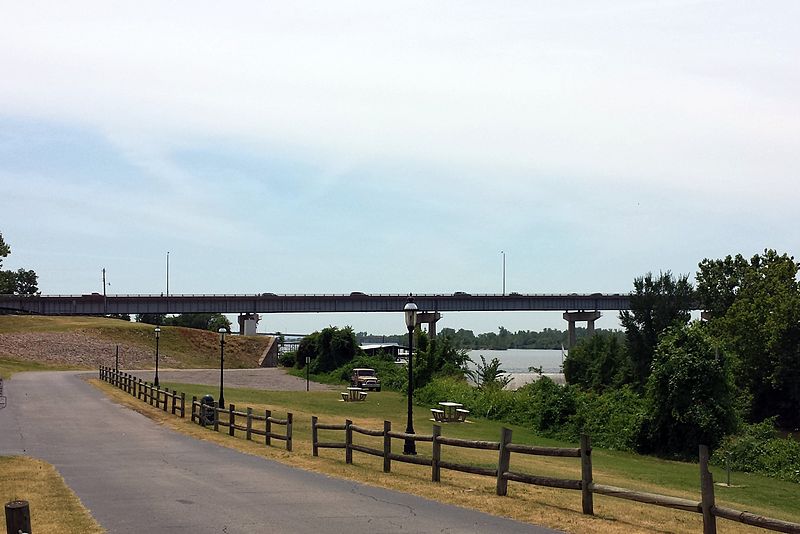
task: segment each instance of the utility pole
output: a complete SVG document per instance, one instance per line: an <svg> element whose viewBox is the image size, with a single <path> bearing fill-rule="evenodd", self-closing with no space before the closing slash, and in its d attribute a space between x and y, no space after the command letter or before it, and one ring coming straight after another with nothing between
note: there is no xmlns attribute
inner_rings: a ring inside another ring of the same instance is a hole
<svg viewBox="0 0 800 534"><path fill-rule="evenodd" d="M169 296L169 256L170 252L168 251L167 250L166 257L166 293L167 299Z"/></svg>
<svg viewBox="0 0 800 534"><path fill-rule="evenodd" d="M107 310L106 289L106 270L104 267L102 270L103 298L104 302L104 314L107 314Z"/></svg>
<svg viewBox="0 0 800 534"><path fill-rule="evenodd" d="M505 257L505 252L501 250L502 258L502 292L503 296L505 296L506 290L506 269L505 264L506 266Z"/></svg>

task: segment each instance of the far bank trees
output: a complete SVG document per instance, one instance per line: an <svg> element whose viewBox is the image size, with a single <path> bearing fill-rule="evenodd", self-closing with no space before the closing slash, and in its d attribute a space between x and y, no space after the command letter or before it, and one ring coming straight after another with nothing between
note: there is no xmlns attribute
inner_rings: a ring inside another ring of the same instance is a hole
<svg viewBox="0 0 800 534"><path fill-rule="evenodd" d="M33 295L39 293L38 285L38 277L34 270L19 269L15 271L11 270L0 270L0 294ZM3 259L10 255L11 251L11 247L4 240L2 233L0 233L0 269L3 264Z"/></svg>

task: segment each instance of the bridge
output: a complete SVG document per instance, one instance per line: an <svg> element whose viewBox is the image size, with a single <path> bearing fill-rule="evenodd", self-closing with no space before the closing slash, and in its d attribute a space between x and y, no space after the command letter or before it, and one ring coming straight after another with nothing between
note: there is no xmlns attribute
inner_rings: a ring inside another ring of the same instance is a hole
<svg viewBox="0 0 800 534"><path fill-rule="evenodd" d="M97 293L78 295L40 295L34 296L0 295L0 312L51 315L161 314L221 313L240 315L240 328L246 320L257 320L257 314L284 313L344 313L401 312L409 295L397 294L368 294L355 292L348 294L277 294L272 293L250 294L156 295L104 295ZM594 331L594 321L600 317L600 311L630 309L629 294L518 294L472 294L457 292L452 294L417 294L413 296L420 311L419 322L428 323L429 331L435 336L435 326L442 312L482 311L487 312L518 311L563 311L569 325L570 339L574 340L574 326L576 321L586 321L590 331Z"/></svg>

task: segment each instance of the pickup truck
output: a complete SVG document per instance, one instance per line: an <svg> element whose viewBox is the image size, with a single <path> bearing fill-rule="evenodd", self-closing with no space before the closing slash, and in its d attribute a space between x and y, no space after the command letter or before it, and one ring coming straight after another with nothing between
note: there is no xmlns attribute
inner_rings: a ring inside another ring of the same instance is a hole
<svg viewBox="0 0 800 534"><path fill-rule="evenodd" d="M381 383L374 369L368 368L354 368L351 377L351 385L359 388L377 391L381 391Z"/></svg>

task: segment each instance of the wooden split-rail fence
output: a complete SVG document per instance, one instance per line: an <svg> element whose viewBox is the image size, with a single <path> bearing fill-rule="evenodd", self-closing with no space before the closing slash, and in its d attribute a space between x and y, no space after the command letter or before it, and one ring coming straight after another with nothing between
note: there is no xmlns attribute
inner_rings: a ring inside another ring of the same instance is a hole
<svg viewBox="0 0 800 534"><path fill-rule="evenodd" d="M264 415L255 414L249 406L244 412L236 410L235 405L229 405L228 409L220 408L217 403L206 405L193 396L191 403L191 421L204 426L211 426L217 432L220 426L227 427L230 436L235 436L236 429L245 432L246 440L251 440L253 435L264 436L266 445L270 447L272 439L284 441L288 452L292 450L293 413L288 413L285 419L273 417L270 410L266 410ZM99 378L141 400L166 412L185 418L185 393L167 389L163 389L130 374L122 372L110 367L101 366L99 370ZM285 433L278 433L273 431L273 425L285 426ZM264 422L264 431L254 427L254 422ZM228 414L225 420L220 420L220 414ZM236 420L243 420L245 425L238 424Z"/></svg>
<svg viewBox="0 0 800 534"><path fill-rule="evenodd" d="M219 433L219 427L227 427L230 436L234 436L236 430L244 432L246 440L252 440L253 435L265 437L265 445L270 446L272 438L286 442L286 451L292 451L293 415L288 413L286 419L273 418L270 410L265 410L264 415L254 414L252 407L247 407L245 412L237 411L234 404L230 404L227 409L219 407L217 401L212 404L205 404L197 400L197 396L193 396L192 401L191 421L196 422L202 426L210 426ZM273 432L272 425L284 426L286 431L282 434ZM254 427L253 422L264 422L264 431ZM219 414L227 414L227 420L222 420ZM237 424L239 420L244 420L245 425Z"/></svg>
<svg viewBox="0 0 800 534"><path fill-rule="evenodd" d="M185 418L185 394L175 390L163 389L130 374L118 371L113 368L100 366L99 378L141 400L164 411Z"/></svg>
<svg viewBox="0 0 800 534"><path fill-rule="evenodd" d="M556 488L581 491L582 513L594 515L593 493L632 501L703 514L703 534L716 534L716 517L719 517L777 532L800 533L800 524L780 520L715 505L713 478L708 469L709 452L706 446L700 445L700 475L701 497L699 501L633 490L595 483L592 474L592 451L589 436L582 435L579 448L555 448L512 443L512 430L501 428L500 441L478 441L441 436L441 426L433 425L432 435L412 434L392 431L390 420L385 422L382 430L364 428L347 419L344 424L322 424L316 416L312 416L312 454L317 457L321 448L340 448L345 450L345 462L351 465L354 451L383 458L383 471L389 473L393 461L397 461L431 467L431 481L440 482L441 469L446 469L496 478L496 494L506 496L509 481ZM581 479L566 479L541 476L511 470L511 453L541 456L581 458ZM442 445L457 447L497 451L497 468L490 468L449 462L442 458ZM392 439L432 443L431 457L392 453ZM379 449L354 443L353 434L383 438L383 448ZM323 430L344 431L344 441L320 441L318 433Z"/></svg>

